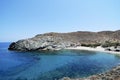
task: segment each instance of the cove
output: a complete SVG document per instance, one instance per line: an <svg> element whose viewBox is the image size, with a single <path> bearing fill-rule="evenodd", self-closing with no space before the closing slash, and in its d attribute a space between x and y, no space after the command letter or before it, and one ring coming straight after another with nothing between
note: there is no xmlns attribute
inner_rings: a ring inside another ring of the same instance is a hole
<svg viewBox="0 0 120 80"><path fill-rule="evenodd" d="M18 80L16 79L22 80L26 79L27 80L57 80L66 76L67 77L74 78L85 77L96 74L104 72L109 70L113 67L119 65L120 61L120 57L118 55L108 54L110 53L96 52L89 51L75 50L64 50L58 51L40 52L21 52L9 51L7 50L8 46L11 43L0 43L0 80Z"/></svg>

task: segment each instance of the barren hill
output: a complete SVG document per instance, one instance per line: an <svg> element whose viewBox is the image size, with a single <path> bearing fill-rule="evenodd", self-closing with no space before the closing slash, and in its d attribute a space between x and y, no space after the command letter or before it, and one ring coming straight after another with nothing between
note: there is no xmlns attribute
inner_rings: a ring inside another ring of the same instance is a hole
<svg viewBox="0 0 120 80"><path fill-rule="evenodd" d="M39 34L32 38L21 40L18 41L11 44L9 48L9 50L14 50L27 51L31 50L29 51L34 50L58 50L66 47L75 46L83 44L94 44L99 43L101 44L106 42L104 41L115 42L120 42L120 30L116 30L118 31L107 31L95 32L81 31L66 33L58 33L50 32L52 33Z"/></svg>

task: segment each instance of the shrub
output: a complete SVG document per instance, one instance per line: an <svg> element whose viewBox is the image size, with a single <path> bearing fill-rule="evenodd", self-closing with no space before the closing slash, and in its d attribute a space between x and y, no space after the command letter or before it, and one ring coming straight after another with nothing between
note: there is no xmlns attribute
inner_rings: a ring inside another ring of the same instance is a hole
<svg viewBox="0 0 120 80"><path fill-rule="evenodd" d="M118 42L112 42L106 41L103 45L102 43L102 47L109 47L114 46L115 47L120 46L120 43Z"/></svg>
<svg viewBox="0 0 120 80"><path fill-rule="evenodd" d="M90 47L94 47L94 48L101 45L100 43L96 43L92 44L81 44L81 46Z"/></svg>

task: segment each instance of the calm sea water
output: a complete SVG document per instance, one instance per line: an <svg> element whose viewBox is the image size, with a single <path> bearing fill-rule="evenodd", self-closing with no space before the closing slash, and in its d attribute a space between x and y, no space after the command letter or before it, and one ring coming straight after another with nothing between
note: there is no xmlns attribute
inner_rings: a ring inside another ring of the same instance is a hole
<svg viewBox="0 0 120 80"><path fill-rule="evenodd" d="M73 78L86 77L91 75L96 74L107 71L108 70L117 65L119 65L120 61L120 56L118 55L114 55L106 53L98 52L85 51L73 50L65 50L50 52L22 52L8 51L7 49L10 43L0 43L0 80L57 80L65 76Z"/></svg>

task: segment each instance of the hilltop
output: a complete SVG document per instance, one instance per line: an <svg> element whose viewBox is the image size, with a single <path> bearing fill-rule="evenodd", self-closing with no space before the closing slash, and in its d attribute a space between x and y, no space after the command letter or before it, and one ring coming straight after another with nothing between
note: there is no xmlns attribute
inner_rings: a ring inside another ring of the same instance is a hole
<svg viewBox="0 0 120 80"><path fill-rule="evenodd" d="M103 31L97 32L81 31L74 32L64 33L58 33L52 32L43 34L39 34L32 38L27 39L19 40L16 42L11 43L10 47L9 45L9 50L25 51L34 51L49 50L58 50L63 49L67 47L72 47L79 46L85 44L83 45L96 44L102 45L100 44L105 44L106 41L113 43L115 42L120 43L120 30L116 30L118 31Z"/></svg>

